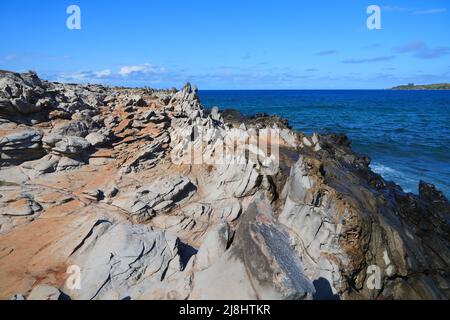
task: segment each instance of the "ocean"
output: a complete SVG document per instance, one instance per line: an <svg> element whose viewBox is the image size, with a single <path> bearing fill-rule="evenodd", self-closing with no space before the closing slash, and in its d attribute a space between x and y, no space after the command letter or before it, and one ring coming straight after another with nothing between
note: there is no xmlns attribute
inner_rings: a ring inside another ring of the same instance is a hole
<svg viewBox="0 0 450 320"><path fill-rule="evenodd" d="M407 192L418 193L418 182L422 180L435 184L450 199L450 91L404 91L382 90L269 90L199 91L202 103L207 109L217 105L220 109L233 108L247 115L264 112L278 115L289 120L290 124L293 128L309 134L316 133L346 133L352 141L352 147L356 152L368 155L372 160L371 168L385 178L398 184Z"/></svg>

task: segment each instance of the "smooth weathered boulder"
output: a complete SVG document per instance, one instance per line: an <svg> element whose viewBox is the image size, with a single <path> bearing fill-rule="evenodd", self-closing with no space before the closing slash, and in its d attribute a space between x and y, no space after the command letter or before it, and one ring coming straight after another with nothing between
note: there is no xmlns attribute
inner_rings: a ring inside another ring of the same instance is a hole
<svg viewBox="0 0 450 320"><path fill-rule="evenodd" d="M256 168L255 164L251 162L244 163L244 164L230 162L224 165L221 165L220 171L220 175L218 179L219 182L217 188L223 189L228 196L239 198L252 195L256 192L263 178Z"/></svg>
<svg viewBox="0 0 450 320"><path fill-rule="evenodd" d="M231 198L214 202L213 203L213 209L212 218L217 220L222 221L232 222L237 220L240 216L242 212L242 208L241 204L238 199L234 198Z"/></svg>
<svg viewBox="0 0 450 320"><path fill-rule="evenodd" d="M173 177L168 176L157 179L156 181L149 185L141 188L133 192L123 194L114 199L112 204L125 210L139 221L145 221L162 212L167 212L189 199L196 193L196 186L187 178L177 176Z"/></svg>
<svg viewBox="0 0 450 320"><path fill-rule="evenodd" d="M59 154L76 156L81 154L87 150L91 147L90 143L85 139L80 137L72 136L64 136L60 141L56 142L52 150L53 153Z"/></svg>
<svg viewBox="0 0 450 320"><path fill-rule="evenodd" d="M95 132L87 135L85 138L92 146L96 147L104 145L108 140L105 136L97 132Z"/></svg>
<svg viewBox="0 0 450 320"><path fill-rule="evenodd" d="M35 201L31 196L17 194L14 190L12 193L3 191L0 191L1 196L0 201L0 215L8 216L13 217L21 217L34 215L42 210L41 205Z"/></svg>
<svg viewBox="0 0 450 320"><path fill-rule="evenodd" d="M25 300L25 298L23 294L19 293L17 294L16 294L9 300L17 301L21 301Z"/></svg>
<svg viewBox="0 0 450 320"><path fill-rule="evenodd" d="M34 287L30 294L28 295L27 300L67 300L70 298L58 289L54 287L47 285L36 285L38 286Z"/></svg>
<svg viewBox="0 0 450 320"><path fill-rule="evenodd" d="M215 263L226 250L231 242L233 234L229 226L225 223L219 224L210 230L206 235L202 245L199 249L195 259L195 269L199 271L203 270L208 268Z"/></svg>
<svg viewBox="0 0 450 320"><path fill-rule="evenodd" d="M313 285L305 274L301 263L290 243L288 234L284 228L275 221L270 206L264 201L259 200L250 205L241 220L230 248L221 255L210 267L194 274L193 292L190 298L197 299L311 299L315 291ZM209 264L206 258L206 263L202 262L200 266L203 267Z"/></svg>
<svg viewBox="0 0 450 320"><path fill-rule="evenodd" d="M3 166L16 165L29 160L37 159L43 156L45 153L42 147L42 134L37 130L26 127L18 127L12 130L8 130L7 133L2 135L1 126L0 127L0 167Z"/></svg>
<svg viewBox="0 0 450 320"><path fill-rule="evenodd" d="M128 223L123 223L113 226L109 221L99 221L98 225L87 236L73 254L72 259L73 264L79 266L82 273L81 290L68 290L69 295L73 298L85 300L106 298L113 293L117 294L116 298L121 299L128 297L132 287L137 286L145 280L151 280L157 282L163 281L170 262L177 256L177 238L161 231L154 230L142 225L132 225Z"/></svg>

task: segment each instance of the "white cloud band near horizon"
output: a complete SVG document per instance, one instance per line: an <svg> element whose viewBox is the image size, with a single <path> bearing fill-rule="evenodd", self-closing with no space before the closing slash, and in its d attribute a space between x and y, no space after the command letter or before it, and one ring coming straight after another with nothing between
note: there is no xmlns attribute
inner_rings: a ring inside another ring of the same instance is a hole
<svg viewBox="0 0 450 320"><path fill-rule="evenodd" d="M121 67L118 73L120 75L126 77L135 74L160 74L166 72L166 68L156 66L148 63L144 63L146 64L135 65L125 66Z"/></svg>

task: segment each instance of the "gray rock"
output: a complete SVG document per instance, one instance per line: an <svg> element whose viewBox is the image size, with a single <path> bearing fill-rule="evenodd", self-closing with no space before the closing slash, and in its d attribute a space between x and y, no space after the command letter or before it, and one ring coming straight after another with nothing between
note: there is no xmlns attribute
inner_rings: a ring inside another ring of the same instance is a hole
<svg viewBox="0 0 450 320"><path fill-rule="evenodd" d="M68 291L71 297L77 299L101 299L116 291L119 297L126 297L131 287L139 286L142 281L151 279L156 282L163 281L170 262L177 256L177 238L163 232L154 230L144 225L132 225L128 223L123 223L113 226L108 222L99 222L93 228L90 233L77 248L73 256L73 264L78 265L82 273L81 290Z"/></svg>
<svg viewBox="0 0 450 320"><path fill-rule="evenodd" d="M19 293L16 294L10 299L16 301L21 301L25 300L25 298L23 294Z"/></svg>
<svg viewBox="0 0 450 320"><path fill-rule="evenodd" d="M93 132L95 133L91 133L84 138L93 146L96 147L104 145L108 140L105 136L97 132Z"/></svg>
<svg viewBox="0 0 450 320"><path fill-rule="evenodd" d="M30 103L22 99L13 99L12 98L11 103L20 113L25 114L29 114L39 112L41 109L42 108L38 106Z"/></svg>
<svg viewBox="0 0 450 320"><path fill-rule="evenodd" d="M0 166L15 165L22 163L25 161L30 160L41 158L45 153L41 145L42 135L39 131L34 129L25 127L19 127L10 133L0 138Z"/></svg>
<svg viewBox="0 0 450 320"><path fill-rule="evenodd" d="M148 122L149 121L153 118L157 116L155 111L153 110L149 110L147 111L141 115L139 119L142 121Z"/></svg>
<svg viewBox="0 0 450 320"><path fill-rule="evenodd" d="M169 103L169 107L174 109L175 112L180 115L189 118L198 112L203 118L203 108L200 103L196 89L195 91L188 82L185 87L174 95Z"/></svg>
<svg viewBox="0 0 450 320"><path fill-rule="evenodd" d="M57 167L56 171L64 171L69 170L76 169L84 165L85 163L82 161L68 157L62 156L59 161Z"/></svg>
<svg viewBox="0 0 450 320"><path fill-rule="evenodd" d="M104 121L104 125L109 128L116 126L119 122L120 122L118 117L116 116L107 116Z"/></svg>
<svg viewBox="0 0 450 320"><path fill-rule="evenodd" d="M163 158L165 154L165 149L161 146L170 141L170 137L167 132L164 132L153 141L150 143L146 144L130 157L126 163L122 165L122 172L126 173L137 172L155 167L159 161Z"/></svg>
<svg viewBox="0 0 450 320"><path fill-rule="evenodd" d="M305 146L309 147L313 146L313 145L310 140L306 137L303 137L302 141Z"/></svg>
<svg viewBox="0 0 450 320"><path fill-rule="evenodd" d="M58 289L52 286L46 285L37 285L37 286L33 288L33 289L27 298L27 300L66 300L67 296Z"/></svg>
<svg viewBox="0 0 450 320"><path fill-rule="evenodd" d="M226 250L232 238L232 233L227 223L223 223L217 225L209 231L206 235L200 248L199 249L195 259L195 269L199 271L205 270L215 263L222 255Z"/></svg>
<svg viewBox="0 0 450 320"><path fill-rule="evenodd" d="M97 189L93 189L91 190L87 190L83 191L83 194L85 197L94 201L99 201L103 199L104 197L104 192L101 190Z"/></svg>
<svg viewBox="0 0 450 320"><path fill-rule="evenodd" d="M445 277L431 274L424 275L423 270L430 268L445 268L443 263L450 258L444 244L438 239L439 235L448 234L448 229L439 229L435 223L430 229L431 220L442 221L442 217L433 212L432 205L423 203L418 197L404 194L402 190L390 188L383 189L383 196L365 179L364 174L370 175L370 179L377 179L374 175L364 171L363 166L355 160L356 164L347 162L349 157L319 160L314 155L301 157L292 169L285 190L286 201L278 221L287 226L298 255L302 257L305 270L316 286L318 299L354 298L361 299L375 299L381 295L386 298L433 299L443 299L449 282ZM380 285L379 289L369 287L370 266L378 266L382 271L378 278ZM417 231L419 219L421 228L434 231L419 241L413 241L422 236ZM331 150L334 154L338 154L343 150ZM357 288L358 292L351 292L350 288ZM427 211L427 219L421 221ZM349 165L355 169L349 170Z"/></svg>
<svg viewBox="0 0 450 320"><path fill-rule="evenodd" d="M41 106L37 106L36 103L39 99L41 97L45 95L45 89L42 83L35 73L30 73L22 74L0 71L0 115L3 115L11 119L20 120L22 116L34 113L41 111Z"/></svg>
<svg viewBox="0 0 450 320"><path fill-rule="evenodd" d="M3 183L19 185L24 183L28 181L29 179L20 168L21 167L14 166L12 167L2 168L0 171L0 179Z"/></svg>
<svg viewBox="0 0 450 320"><path fill-rule="evenodd" d="M46 134L42 139L42 141L44 145L44 147L51 150L56 144L57 143L62 140L64 136L59 134Z"/></svg>
<svg viewBox="0 0 450 320"><path fill-rule="evenodd" d="M282 139L290 146L294 148L297 148L299 143L298 144L298 139L296 134L295 134L290 130L286 129L282 129L279 131L280 135L281 139Z"/></svg>
<svg viewBox="0 0 450 320"><path fill-rule="evenodd" d="M80 155L91 147L90 143L85 139L80 137L70 136L66 136L56 143L54 148L52 148L52 152L59 154L68 155Z"/></svg>
<svg viewBox="0 0 450 320"><path fill-rule="evenodd" d="M318 134L314 132L312 137L312 141L314 145L315 144L319 143L319 138Z"/></svg>
<svg viewBox="0 0 450 320"><path fill-rule="evenodd" d="M52 154L48 154L42 158L38 160L30 161L23 163L21 166L27 173L30 177L35 178L44 174L55 172L57 168L59 161L61 157Z"/></svg>
<svg viewBox="0 0 450 320"><path fill-rule="evenodd" d="M22 149L37 148L38 145L42 138L42 134L35 130L30 128L21 128L14 132L0 138L0 150L5 151L17 150Z"/></svg>
<svg viewBox="0 0 450 320"><path fill-rule="evenodd" d="M40 109L47 108L48 108L52 107L53 103L52 99L48 97L47 97L39 99L36 103L36 107Z"/></svg>
<svg viewBox="0 0 450 320"><path fill-rule="evenodd" d="M233 198L223 200L212 203L214 207L212 217L215 219L223 221L232 222L236 220L240 217L242 210L239 200L234 198Z"/></svg>
<svg viewBox="0 0 450 320"><path fill-rule="evenodd" d="M41 205L37 202L29 195L18 195L14 193L10 195L3 193L3 197L0 198L0 215L12 217L20 217L31 216L41 211L42 209Z"/></svg>
<svg viewBox="0 0 450 320"><path fill-rule="evenodd" d="M26 162L21 165L21 167L27 174L31 178L36 178L42 175L56 172L69 170L76 169L85 164L83 161L71 158L61 155L53 154L51 153L38 160Z"/></svg>
<svg viewBox="0 0 450 320"><path fill-rule="evenodd" d="M191 298L196 299L311 299L315 291L313 285L306 276L301 263L290 243L288 234L283 227L274 221L270 207L264 201L258 201L250 206L243 216L231 246L226 252L219 257L213 265L206 269L195 273Z"/></svg>
<svg viewBox="0 0 450 320"><path fill-rule="evenodd" d="M221 122L223 121L221 116L219 112L219 108L217 107L213 107L210 112L210 115L213 120Z"/></svg>
<svg viewBox="0 0 450 320"><path fill-rule="evenodd" d="M84 137L89 134L89 126L86 122L82 121L71 121L71 122L60 125L55 127L51 132L53 135L68 136Z"/></svg>
<svg viewBox="0 0 450 320"><path fill-rule="evenodd" d="M177 176L173 177L161 177L148 186L140 188L137 191L120 195L113 201L113 205L117 206L127 211L133 216L134 216L140 221L145 221L162 212L168 212L176 206L191 198L196 193L196 186L187 178Z"/></svg>
<svg viewBox="0 0 450 320"><path fill-rule="evenodd" d="M222 189L231 197L239 198L251 195L255 193L263 178L256 169L253 163L247 161L243 164L230 162L220 166L220 174L218 178L219 183L218 184L217 189Z"/></svg>

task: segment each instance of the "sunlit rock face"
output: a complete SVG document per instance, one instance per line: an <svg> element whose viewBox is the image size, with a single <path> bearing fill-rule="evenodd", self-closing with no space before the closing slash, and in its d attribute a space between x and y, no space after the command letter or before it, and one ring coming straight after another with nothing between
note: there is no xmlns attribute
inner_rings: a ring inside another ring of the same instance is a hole
<svg viewBox="0 0 450 320"><path fill-rule="evenodd" d="M291 130L286 120L266 115L246 117L235 111L204 110L195 88L188 84L179 91L104 87L99 85L71 85L46 82L33 73L19 74L1 71L0 76L0 299L66 299L438 299L450 299L450 206L448 200L432 185L421 182L419 195L409 194L370 171L368 158L353 153L348 138L339 135L309 136Z"/></svg>

